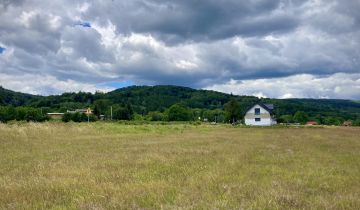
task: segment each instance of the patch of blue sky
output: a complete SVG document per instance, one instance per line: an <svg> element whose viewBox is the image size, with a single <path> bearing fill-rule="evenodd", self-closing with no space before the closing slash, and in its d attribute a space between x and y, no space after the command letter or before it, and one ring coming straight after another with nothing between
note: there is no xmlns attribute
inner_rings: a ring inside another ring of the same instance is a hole
<svg viewBox="0 0 360 210"><path fill-rule="evenodd" d="M106 87L110 87L115 89L122 88L134 85L134 82L129 80L130 81L120 81L122 82L116 81L112 81L99 84L99 86Z"/></svg>
<svg viewBox="0 0 360 210"><path fill-rule="evenodd" d="M81 26L87 28L91 28L91 23L87 22L79 22L74 25L76 26Z"/></svg>
<svg viewBox="0 0 360 210"><path fill-rule="evenodd" d="M4 53L6 50L6 48L0 46L0 54Z"/></svg>

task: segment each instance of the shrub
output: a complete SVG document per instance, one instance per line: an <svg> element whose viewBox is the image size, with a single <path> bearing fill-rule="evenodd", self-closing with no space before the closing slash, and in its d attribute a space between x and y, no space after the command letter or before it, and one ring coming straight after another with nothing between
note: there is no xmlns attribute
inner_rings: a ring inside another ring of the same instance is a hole
<svg viewBox="0 0 360 210"><path fill-rule="evenodd" d="M68 112L64 113L64 115L62 117L62 121L65 122L70 122L72 118L72 114Z"/></svg>
<svg viewBox="0 0 360 210"><path fill-rule="evenodd" d="M165 120L165 115L162 113L158 111L154 111L156 112L149 112L147 117L149 117L147 118L151 121L161 121Z"/></svg>
<svg viewBox="0 0 360 210"><path fill-rule="evenodd" d="M78 122L87 122L89 120L91 122L93 122L97 120L96 116L92 114L91 115L90 114L88 119L88 117L85 113L78 113L80 112L72 113L68 113L68 112L63 115L62 120L64 122L71 122L69 121Z"/></svg>

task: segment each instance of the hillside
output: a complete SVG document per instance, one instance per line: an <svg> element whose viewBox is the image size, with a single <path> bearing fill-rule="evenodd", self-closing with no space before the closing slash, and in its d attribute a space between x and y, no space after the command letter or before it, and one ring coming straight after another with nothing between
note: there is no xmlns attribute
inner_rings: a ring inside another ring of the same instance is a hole
<svg viewBox="0 0 360 210"><path fill-rule="evenodd" d="M29 94L22 93L9 90L6 89L1 86L0 87L0 105L4 105L21 106L25 106L31 104L33 100L41 100L42 97Z"/></svg>
<svg viewBox="0 0 360 210"><path fill-rule="evenodd" d="M190 88L185 87L173 86L134 86L120 89L110 92L106 94L106 98L112 100L116 103L129 103L136 107L137 106L140 108L145 108L149 111L159 110L163 110L167 108L173 104L181 102L191 108L196 108L211 109L222 108L224 104L228 102L232 96L231 95L214 91L204 90L198 90ZM237 96L238 99L244 102L249 99L252 101L256 101L259 100L255 97L241 96Z"/></svg>
<svg viewBox="0 0 360 210"><path fill-rule="evenodd" d="M340 117L344 119L355 119L360 118L360 103L349 100L327 99L261 99L251 96L235 96L219 92L206 90L198 90L186 87L172 86L132 86L119 89L106 93L96 93L94 94L81 92L77 93L65 93L61 95L49 96L38 96L16 92L2 88L0 88L0 105L27 106L46 109L49 111L65 111L69 109L83 108L89 106L93 106L96 101L101 100L105 100L110 104L129 104L133 107L134 111L140 114L145 114L151 111L163 111L173 104L181 102L190 108L207 109L211 110L216 109L223 109L224 104L228 102L231 98L236 98L239 102L241 106L241 112L243 113L253 104L258 102L273 103L276 108L276 115L279 117L283 115L292 115L297 111L305 111L309 116Z"/></svg>

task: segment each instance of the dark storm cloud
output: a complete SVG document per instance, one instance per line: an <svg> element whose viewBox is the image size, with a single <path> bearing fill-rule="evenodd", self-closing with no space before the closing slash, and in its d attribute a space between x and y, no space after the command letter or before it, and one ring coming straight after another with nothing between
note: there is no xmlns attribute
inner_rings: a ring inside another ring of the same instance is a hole
<svg viewBox="0 0 360 210"><path fill-rule="evenodd" d="M113 54L105 49L101 44L101 35L96 31L86 26L81 28L67 28L65 32L62 37L63 45L68 48L73 49L73 58L79 58L83 57L90 61L94 62L98 62L102 61L103 62L107 61L111 62L113 58Z"/></svg>
<svg viewBox="0 0 360 210"><path fill-rule="evenodd" d="M150 0L134 0L132 1L114 1L110 3L97 2L90 9L86 17L91 18L95 17L106 22L107 19L111 19L116 25L120 33L129 33L133 32L142 33L150 33L166 41L185 41L192 40L199 41L217 39L225 39L236 35L251 36L263 36L267 34L274 33L285 32L295 28L299 25L298 17L293 10L294 5L299 6L301 1L289 4L292 1L283 1L279 0L269 1L222 0L224 1L212 0L199 0L195 1L185 0L180 1ZM103 9L107 11L107 15L102 13ZM291 10L285 10L282 8L288 8Z"/></svg>
<svg viewBox="0 0 360 210"><path fill-rule="evenodd" d="M0 7L6 8L11 5L17 6L21 5L24 1L25 0L1 0L0 3Z"/></svg>
<svg viewBox="0 0 360 210"><path fill-rule="evenodd" d="M59 27L54 26L53 24L54 17L50 15L46 14L38 14L27 12L12 8L8 10L8 12L4 14L2 20L0 20L0 41L8 44L17 48L22 49L35 54L40 54L45 55L50 52L56 52L60 47L60 43L61 31L59 31Z"/></svg>

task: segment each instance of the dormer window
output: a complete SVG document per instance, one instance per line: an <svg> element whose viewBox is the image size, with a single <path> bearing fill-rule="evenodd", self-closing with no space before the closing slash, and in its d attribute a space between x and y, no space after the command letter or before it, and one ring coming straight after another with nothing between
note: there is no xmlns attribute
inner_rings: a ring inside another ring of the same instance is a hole
<svg viewBox="0 0 360 210"><path fill-rule="evenodd" d="M260 115L260 108L255 108L255 115Z"/></svg>

